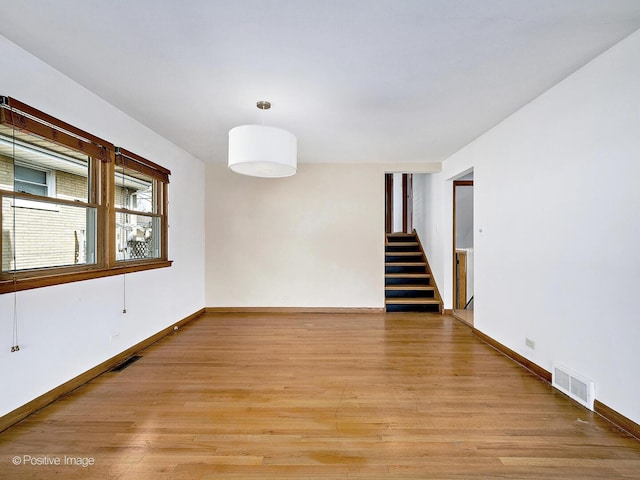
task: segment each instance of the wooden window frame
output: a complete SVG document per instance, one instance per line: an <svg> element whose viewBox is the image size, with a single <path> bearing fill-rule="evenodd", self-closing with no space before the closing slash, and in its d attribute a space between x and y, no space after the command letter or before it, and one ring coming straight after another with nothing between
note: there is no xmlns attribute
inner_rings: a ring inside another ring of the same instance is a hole
<svg viewBox="0 0 640 480"><path fill-rule="evenodd" d="M168 187L170 171L165 168L124 149L116 147L111 143L12 98L1 96L0 101L0 123L83 153L91 158L90 189L91 195L86 203L96 209L96 262L92 264L28 269L15 271L0 272L0 294L73 282L171 266L172 262L168 258L168 223L167 210ZM135 259L115 261L115 213L114 198L116 157L128 167L156 178L161 201L158 207L161 227L160 256L156 258ZM33 195L1 190L2 197L10 194L15 198L34 199ZM64 199L37 197L39 201L63 204L78 204ZM0 254L3 247L0 241Z"/></svg>

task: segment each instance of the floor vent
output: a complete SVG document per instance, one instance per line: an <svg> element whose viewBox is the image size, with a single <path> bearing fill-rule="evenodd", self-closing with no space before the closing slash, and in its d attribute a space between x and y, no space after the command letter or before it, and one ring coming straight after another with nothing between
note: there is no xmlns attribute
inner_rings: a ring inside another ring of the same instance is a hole
<svg viewBox="0 0 640 480"><path fill-rule="evenodd" d="M595 396L595 383L591 380L587 379L564 366L554 362L552 374L552 385L559 390L586 407L593 411Z"/></svg>
<svg viewBox="0 0 640 480"><path fill-rule="evenodd" d="M125 360L111 369L110 372L119 372L123 370L143 357L139 355L134 355Z"/></svg>

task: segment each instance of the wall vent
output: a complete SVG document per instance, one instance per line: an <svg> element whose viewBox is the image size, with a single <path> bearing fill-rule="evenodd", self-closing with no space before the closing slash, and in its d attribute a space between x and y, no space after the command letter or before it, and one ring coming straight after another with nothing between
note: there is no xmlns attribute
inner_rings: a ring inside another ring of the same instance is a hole
<svg viewBox="0 0 640 480"><path fill-rule="evenodd" d="M588 379L576 373L570 369L558 363L554 362L552 372L552 386L553 386L579 403L593 411L595 396L595 385L594 381Z"/></svg>

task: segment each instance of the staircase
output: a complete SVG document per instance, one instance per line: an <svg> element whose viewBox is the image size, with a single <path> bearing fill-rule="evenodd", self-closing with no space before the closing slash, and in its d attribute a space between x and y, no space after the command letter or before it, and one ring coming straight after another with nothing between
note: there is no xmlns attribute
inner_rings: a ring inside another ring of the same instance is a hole
<svg viewBox="0 0 640 480"><path fill-rule="evenodd" d="M402 233L387 234L385 248L385 286L386 312L442 312L442 301L435 283L418 237L414 229L412 234Z"/></svg>

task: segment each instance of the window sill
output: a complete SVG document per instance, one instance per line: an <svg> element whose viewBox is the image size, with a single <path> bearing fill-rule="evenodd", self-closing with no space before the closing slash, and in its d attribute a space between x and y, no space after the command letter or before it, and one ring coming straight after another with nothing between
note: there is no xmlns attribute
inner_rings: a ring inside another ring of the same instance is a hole
<svg viewBox="0 0 640 480"><path fill-rule="evenodd" d="M23 198L15 198L15 203L11 206L18 208L24 208L34 210L41 210L46 211L59 212L60 210L59 206L55 204L22 199Z"/></svg>
<svg viewBox="0 0 640 480"><path fill-rule="evenodd" d="M0 294L63 284L130 273L154 269L170 267L174 263L170 260L156 260L144 262L126 262L126 264L118 264L110 268L96 268L62 272L58 270L55 272L47 272L42 270L34 272L19 272L14 276L10 273L3 274L0 281Z"/></svg>

